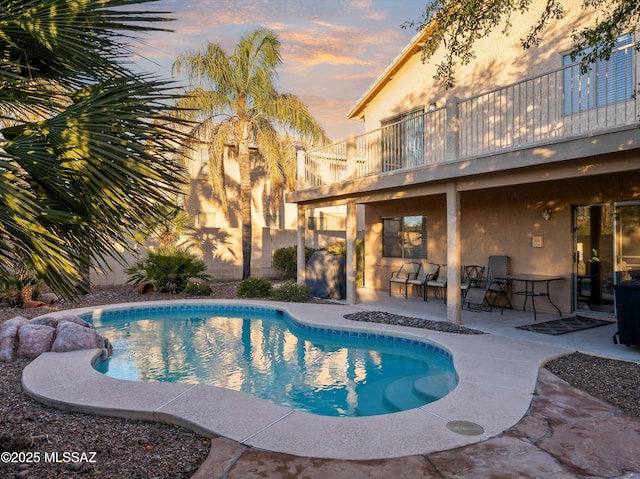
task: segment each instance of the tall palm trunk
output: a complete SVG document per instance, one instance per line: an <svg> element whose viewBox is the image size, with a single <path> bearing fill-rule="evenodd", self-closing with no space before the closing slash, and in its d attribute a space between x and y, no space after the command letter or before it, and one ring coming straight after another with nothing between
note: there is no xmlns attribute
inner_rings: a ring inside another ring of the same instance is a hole
<svg viewBox="0 0 640 479"><path fill-rule="evenodd" d="M242 275L243 280L249 278L251 274L252 234L252 204L251 168L249 144L248 127L245 125L243 133L238 146L238 159L240 174L240 194L241 212L242 234L242 260L243 264Z"/></svg>

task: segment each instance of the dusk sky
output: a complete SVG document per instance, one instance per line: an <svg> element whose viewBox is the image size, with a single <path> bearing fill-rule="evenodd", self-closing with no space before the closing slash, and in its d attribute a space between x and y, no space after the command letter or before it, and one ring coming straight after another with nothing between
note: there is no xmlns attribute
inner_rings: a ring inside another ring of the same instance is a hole
<svg viewBox="0 0 640 479"><path fill-rule="evenodd" d="M363 132L363 124L346 118L347 113L371 84L384 70L416 33L415 28L402 29L401 25L406 21L419 19L427 0L163 0L143 7L149 10L171 11L176 21L166 24L175 32L147 34L143 38L144 43L134 49L146 58L135 60L143 70L156 72L165 77L171 78L171 64L180 53L202 49L208 42L220 43L229 53L244 34L260 26L274 31L280 39L283 63L278 70L277 88L280 92L295 94L302 99L333 140L343 139L350 133L358 134Z"/></svg>

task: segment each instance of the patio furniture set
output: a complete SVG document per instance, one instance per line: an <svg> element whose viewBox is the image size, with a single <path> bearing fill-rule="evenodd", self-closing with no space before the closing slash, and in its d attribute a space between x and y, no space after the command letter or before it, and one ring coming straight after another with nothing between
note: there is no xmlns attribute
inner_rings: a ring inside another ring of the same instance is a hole
<svg viewBox="0 0 640 479"><path fill-rule="evenodd" d="M474 311L490 311L495 307L500 307L503 312L506 307L512 309L511 295L522 295L525 299L523 307L525 310L530 297L535 321L536 317L535 297L546 297L550 304L561 314L560 310L551 300L549 290L549 284L554 281L562 280L564 277L526 274L510 274L510 256L497 255L489 257L487 267L476 265L466 265L461 268L461 284L463 309ZM399 285L399 292L407 298L409 287L413 286L415 290L423 295L424 302L428 300L429 287L433 290L434 297L446 300L447 276L447 265L440 265L433 263L428 263L425 268L420 262L409 262L403 264L399 270L392 272L389 281L389 292L391 296L393 284ZM511 285L515 282L524 283L524 290L511 291ZM546 288L535 288L535 284L545 284Z"/></svg>

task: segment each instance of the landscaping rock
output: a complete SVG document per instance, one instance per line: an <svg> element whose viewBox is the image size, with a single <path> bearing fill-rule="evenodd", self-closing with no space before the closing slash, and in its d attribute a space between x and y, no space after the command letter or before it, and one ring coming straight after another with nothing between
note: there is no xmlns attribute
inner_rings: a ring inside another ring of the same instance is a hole
<svg viewBox="0 0 640 479"><path fill-rule="evenodd" d="M92 324L84 320L80 317L76 315L68 315L66 316L60 316L57 318L58 324L64 322L69 322L74 323L87 328L93 328Z"/></svg>
<svg viewBox="0 0 640 479"><path fill-rule="evenodd" d="M64 352L96 348L105 349L105 343L103 338L95 329L72 322L68 321L59 321L57 328L57 334L51 350L53 352Z"/></svg>
<svg viewBox="0 0 640 479"><path fill-rule="evenodd" d="M20 358L34 359L44 352L50 351L53 342L56 335L56 328L49 326L29 323L21 326L18 331L17 357Z"/></svg>
<svg viewBox="0 0 640 479"><path fill-rule="evenodd" d="M30 321L31 324L40 324L50 326L54 328L56 328L59 321L58 319L50 316L44 316L46 317L41 317L35 318Z"/></svg>
<svg viewBox="0 0 640 479"><path fill-rule="evenodd" d="M57 352L63 352L97 348L102 349L102 358L106 359L112 354L112 345L98 333L92 325L78 316L70 315L57 318L50 316L36 318L31 321L23 317L15 317L0 324L0 361L13 361L19 358L34 359L42 353L50 351Z"/></svg>
<svg viewBox="0 0 640 479"><path fill-rule="evenodd" d="M29 323L29 319L22 317L16 317L6 321L0 325L0 361L12 361L16 359L16 352L18 340L17 336L19 328L23 325Z"/></svg>
<svg viewBox="0 0 640 479"><path fill-rule="evenodd" d="M45 304L50 305L54 303L59 299L57 295L53 293L43 293L38 297L38 301L44 302Z"/></svg>

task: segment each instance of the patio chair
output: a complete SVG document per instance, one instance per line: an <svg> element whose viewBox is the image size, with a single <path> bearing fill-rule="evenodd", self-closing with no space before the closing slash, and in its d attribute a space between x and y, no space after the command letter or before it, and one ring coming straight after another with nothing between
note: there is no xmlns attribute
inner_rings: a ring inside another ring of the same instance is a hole
<svg viewBox="0 0 640 479"><path fill-rule="evenodd" d="M484 311L485 305L489 307L488 311L492 311L493 307L501 307L501 314L507 308L512 308L511 301L508 294L508 290L510 282L506 280L499 280L497 278L509 275L509 270L510 258L507 256L490 256L487 269L487 276L485 280L480 283L484 283L483 287L477 288L468 288L464 298L462 308L473 311ZM498 306L497 302L499 297L503 297L504 301L503 306Z"/></svg>
<svg viewBox="0 0 640 479"><path fill-rule="evenodd" d="M434 290L434 295L436 298L442 295L443 301L446 300L446 296L445 292L447 284L447 265L441 265L436 278L426 282L427 289L431 286ZM425 293L425 299L427 294Z"/></svg>
<svg viewBox="0 0 640 479"><path fill-rule="evenodd" d="M427 282L435 278L438 273L439 265L434 263L428 263L425 268L421 268L416 278L407 280L407 287L410 285L416 286L422 294L425 301L427 300Z"/></svg>
<svg viewBox="0 0 640 479"><path fill-rule="evenodd" d="M421 267L421 263L413 262L408 263L404 263L400 269L400 270L392 272L389 281L389 296L392 292L392 284L400 284L400 293L404 292L405 299L407 296L407 292L408 288L407 281L411 279L415 279L417 277Z"/></svg>
<svg viewBox="0 0 640 479"><path fill-rule="evenodd" d="M462 267L461 281L461 285L462 297L463 301L467 293L470 288L480 288L484 279L484 275L485 267L477 265L466 265Z"/></svg>

